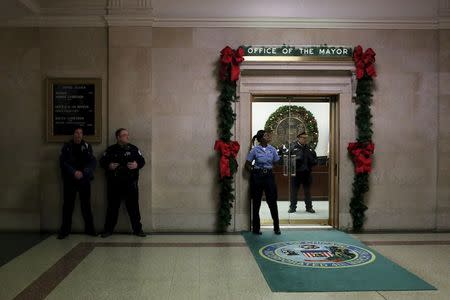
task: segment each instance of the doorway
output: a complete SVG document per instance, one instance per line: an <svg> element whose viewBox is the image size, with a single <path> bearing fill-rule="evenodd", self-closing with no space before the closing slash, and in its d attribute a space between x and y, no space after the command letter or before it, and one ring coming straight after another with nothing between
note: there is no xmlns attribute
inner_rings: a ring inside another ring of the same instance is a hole
<svg viewBox="0 0 450 300"><path fill-rule="evenodd" d="M278 150L281 160L273 169L278 190L278 209L281 227L318 226L333 226L334 222L333 218L336 201L336 169L333 167L337 165L335 152L337 131L336 121L337 117L337 95L255 95L251 96L251 136L255 135L258 130L263 129L272 133L272 145ZM302 173L296 169L301 167L298 163L298 154L293 150L298 142L297 136L303 132L307 134L306 144L316 153L316 163L309 171L311 183L306 185L309 189L312 206L314 213L306 211L305 201L305 184L298 185ZM272 225L272 220L268 206L264 202L260 209L261 225ZM297 206L294 212L292 208L295 191L297 187Z"/></svg>

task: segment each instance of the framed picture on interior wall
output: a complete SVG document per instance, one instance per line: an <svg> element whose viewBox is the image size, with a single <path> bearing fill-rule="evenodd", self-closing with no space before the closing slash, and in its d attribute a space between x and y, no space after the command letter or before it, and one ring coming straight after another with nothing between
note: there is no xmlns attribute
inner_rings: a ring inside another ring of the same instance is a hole
<svg viewBox="0 0 450 300"><path fill-rule="evenodd" d="M89 142L100 143L101 139L102 110L101 106L102 98L102 85L101 78L47 78L46 82L47 90L47 142L63 142L69 140L72 135L75 127L83 127L84 139Z"/></svg>

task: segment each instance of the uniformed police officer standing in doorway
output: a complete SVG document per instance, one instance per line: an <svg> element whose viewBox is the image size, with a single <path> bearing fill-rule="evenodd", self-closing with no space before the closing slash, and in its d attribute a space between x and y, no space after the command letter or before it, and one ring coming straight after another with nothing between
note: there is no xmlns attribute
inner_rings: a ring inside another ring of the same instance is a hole
<svg viewBox="0 0 450 300"><path fill-rule="evenodd" d="M252 202L252 231L254 234L261 235L260 226L260 221L259 212L263 193L265 193L267 205L268 204L273 221L273 225L274 233L278 235L281 234L279 223L277 200L278 194L274 175L272 171L273 164L281 160L275 148L269 144L271 140L271 135L264 130L259 130L256 135L252 139L252 143L253 145L256 139L260 144L251 149L247 156L245 168L251 172L250 183ZM255 164L252 166L252 161Z"/></svg>
<svg viewBox="0 0 450 300"><path fill-rule="evenodd" d="M291 192L290 207L288 213L292 213L296 212L297 204L297 195L300 185L303 185L305 198L304 198L306 210L309 213L316 213L312 206L311 194L310 190L312 182L312 167L317 164L317 157L316 153L307 143L308 136L306 132L302 132L297 135L297 140L290 145L289 151L291 155L295 155L296 172L296 176L291 179Z"/></svg>
<svg viewBox="0 0 450 300"><path fill-rule="evenodd" d="M141 218L139 208L139 198L138 187L139 171L145 164L145 160L141 153L137 147L129 143L129 132L124 128L119 128L115 134L117 143L107 148L100 161L100 165L105 169L107 180L107 194L108 204L104 231L101 236L106 238L112 234L117 223L119 210L122 198L124 199L132 226L133 234L142 237L146 236L142 229Z"/></svg>
<svg viewBox="0 0 450 300"><path fill-rule="evenodd" d="M73 210L77 192L79 193L81 210L85 225L85 233L93 236L97 236L94 227L90 201L91 191L90 183L93 178L94 171L96 166L96 162L91 145L83 140L83 130L80 126L74 129L73 137L69 142L64 144L61 151L60 158L60 165L62 173L63 185L63 192L64 198L62 224L60 231L58 235L58 239L63 239L68 236L71 231L72 219Z"/></svg>

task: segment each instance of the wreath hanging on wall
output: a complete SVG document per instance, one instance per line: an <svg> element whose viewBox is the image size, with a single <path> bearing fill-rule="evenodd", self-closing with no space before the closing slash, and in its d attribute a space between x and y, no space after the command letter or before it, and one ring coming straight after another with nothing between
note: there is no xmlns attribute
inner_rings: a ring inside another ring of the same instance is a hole
<svg viewBox="0 0 450 300"><path fill-rule="evenodd" d="M358 81L356 91L356 102L357 106L355 120L357 131L357 140L348 144L348 151L355 165L352 189L353 194L350 203L350 210L353 220L353 231L359 231L363 228L367 206L364 199L364 195L369 189L369 174L372 169L372 158L375 146L372 140L372 116L370 106L372 102L372 94L374 86L373 79L376 75L374 64L376 55L371 47L364 51L360 45L353 49L353 58L356 69L356 76ZM237 169L236 156L239 150L239 142L231 140L232 134L231 130L237 117L232 108L232 103L238 101L236 90L236 82L239 78L240 72L240 65L244 60L244 49L240 46L236 51L228 46L221 50L219 73L219 79L221 91L219 98L219 139L215 144L214 149L220 153L219 171L220 175L220 204L218 214L218 225L219 231L225 231L231 222L231 210L234 200L233 177ZM310 133L314 133L314 128L311 129Z"/></svg>
<svg viewBox="0 0 450 300"><path fill-rule="evenodd" d="M302 106L290 105L287 105L280 107L274 112L270 115L265 124L264 130L274 133L272 142L273 146L277 148L285 144L286 147L292 142L299 133L304 130L309 136L309 145L314 149L316 148L318 141L319 136L317 122L315 118L311 112ZM285 121L290 119L297 123L295 127L297 127L292 134L293 138L291 137L285 141L282 141L276 138L277 134L280 129L280 124Z"/></svg>

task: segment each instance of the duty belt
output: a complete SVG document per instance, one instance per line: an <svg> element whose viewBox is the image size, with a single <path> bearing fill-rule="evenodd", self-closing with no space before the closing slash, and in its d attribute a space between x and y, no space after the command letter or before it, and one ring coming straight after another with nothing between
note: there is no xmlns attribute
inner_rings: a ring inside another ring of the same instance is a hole
<svg viewBox="0 0 450 300"><path fill-rule="evenodd" d="M254 168L253 171L254 173L261 174L268 174L272 173L272 169L260 168Z"/></svg>

